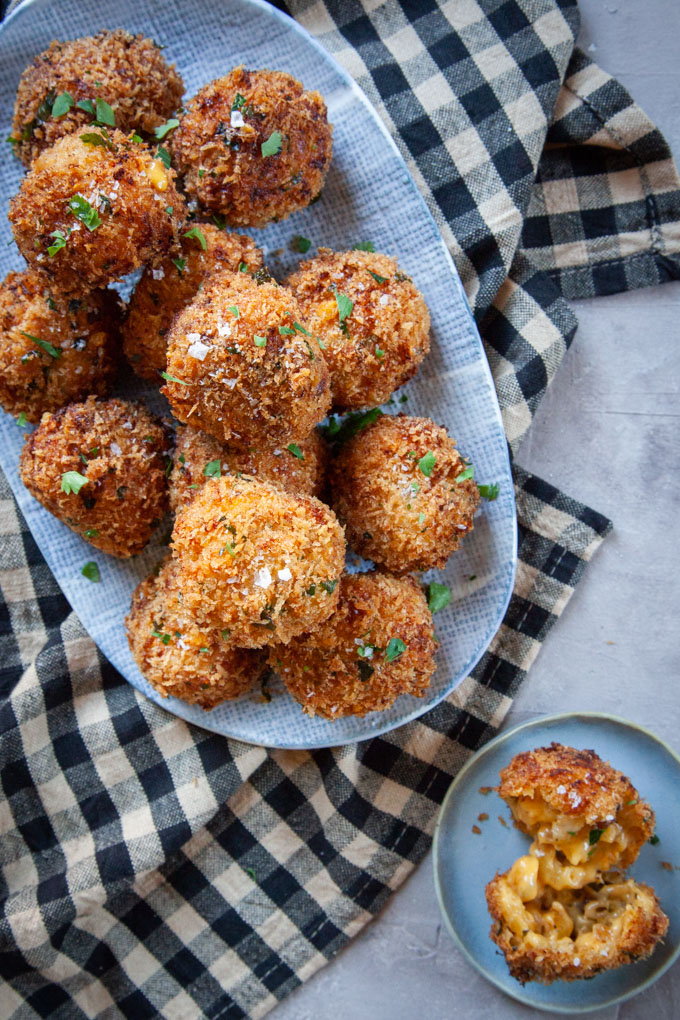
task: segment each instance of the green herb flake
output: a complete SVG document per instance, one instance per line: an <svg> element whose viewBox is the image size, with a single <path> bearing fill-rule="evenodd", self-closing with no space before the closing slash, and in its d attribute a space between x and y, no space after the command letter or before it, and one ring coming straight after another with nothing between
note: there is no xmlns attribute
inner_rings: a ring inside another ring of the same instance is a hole
<svg viewBox="0 0 680 1020"><path fill-rule="evenodd" d="M254 869L249 867L245 869L247 875L248 874L251 878L255 883L257 880L256 873ZM270 697L271 699L271 694Z"/></svg>
<svg viewBox="0 0 680 1020"><path fill-rule="evenodd" d="M246 262L240 261L238 267L238 271L240 272L247 273L248 271L248 267Z"/></svg>
<svg viewBox="0 0 680 1020"><path fill-rule="evenodd" d="M102 99L97 98L95 102L96 114L96 124L103 125L110 127L115 127L115 115L111 106Z"/></svg>
<svg viewBox="0 0 680 1020"><path fill-rule="evenodd" d="M370 426L384 414L380 408L374 408L364 412L356 412L347 416L340 426L333 417L325 433L336 443L342 444Z"/></svg>
<svg viewBox="0 0 680 1020"><path fill-rule="evenodd" d="M298 445L294 443L290 443L286 449L298 459L303 460L305 459L303 453Z"/></svg>
<svg viewBox="0 0 680 1020"><path fill-rule="evenodd" d="M391 638L385 650L385 657L388 662L396 661L406 650L407 648L406 644L399 638Z"/></svg>
<svg viewBox="0 0 680 1020"><path fill-rule="evenodd" d="M606 830L602 829L592 828L589 833L589 845L593 846L598 843L602 834Z"/></svg>
<svg viewBox="0 0 680 1020"><path fill-rule="evenodd" d="M425 521L425 513L421 512L418 517L418 522L422 527L422 525Z"/></svg>
<svg viewBox="0 0 680 1020"><path fill-rule="evenodd" d="M167 149L159 145L157 151L155 155L156 159L160 160L163 164L166 169L169 169L171 165L171 159L170 154Z"/></svg>
<svg viewBox="0 0 680 1020"><path fill-rule="evenodd" d="M231 108L231 111L241 110L245 107L246 103L245 97L241 94L237 92L235 95Z"/></svg>
<svg viewBox="0 0 680 1020"><path fill-rule="evenodd" d="M334 593L338 583L338 579L334 579L330 581L322 581L321 586L329 595Z"/></svg>
<svg viewBox="0 0 680 1020"><path fill-rule="evenodd" d="M143 139L139 134L135 133L133 133L132 137L132 141L137 144L143 144Z"/></svg>
<svg viewBox="0 0 680 1020"><path fill-rule="evenodd" d="M78 494L81 488L88 483L88 478L76 471L69 471L61 474L61 491L67 494Z"/></svg>
<svg viewBox="0 0 680 1020"><path fill-rule="evenodd" d="M99 530L95 528L91 528L84 531L84 538L89 539L99 537Z"/></svg>
<svg viewBox="0 0 680 1020"><path fill-rule="evenodd" d="M166 646L170 643L171 635L167 633L162 633L154 628L151 632L152 636L160 640Z"/></svg>
<svg viewBox="0 0 680 1020"><path fill-rule="evenodd" d="M340 325L351 315L353 308L353 303L347 296L340 292L335 288L334 290Z"/></svg>
<svg viewBox="0 0 680 1020"><path fill-rule="evenodd" d="M238 306L235 305L231 306L227 306L226 310L232 313L236 319L240 319L240 311Z"/></svg>
<svg viewBox="0 0 680 1020"><path fill-rule="evenodd" d="M369 270L370 274L377 283L381 285L387 282L388 278L383 277L373 271Z"/></svg>
<svg viewBox="0 0 680 1020"><path fill-rule="evenodd" d="M266 157L276 155L281 151L282 143L282 134L278 131L273 131L267 140L261 144L261 153L262 157Z"/></svg>
<svg viewBox="0 0 680 1020"><path fill-rule="evenodd" d="M258 335L253 336L255 346L260 347L266 347L267 341L266 337Z"/></svg>
<svg viewBox="0 0 680 1020"><path fill-rule="evenodd" d="M50 236L55 239L52 244L47 249L49 258L51 258L61 249L66 246L66 242L71 233L70 228L66 235L60 230L53 231Z"/></svg>
<svg viewBox="0 0 680 1020"><path fill-rule="evenodd" d="M18 417L16 423L19 427L23 428L27 425L27 420L26 413L22 411Z"/></svg>
<svg viewBox="0 0 680 1020"><path fill-rule="evenodd" d="M432 451L428 451L418 462L418 466L423 475L430 477L436 462L436 457Z"/></svg>
<svg viewBox="0 0 680 1020"><path fill-rule="evenodd" d="M174 376L164 371L160 372L161 377L167 381L187 386L191 384Z"/></svg>
<svg viewBox="0 0 680 1020"><path fill-rule="evenodd" d="M83 99L85 100L80 100L75 104L77 108L89 114L94 118L96 113L94 101L90 99Z"/></svg>
<svg viewBox="0 0 680 1020"><path fill-rule="evenodd" d="M353 246L352 250L355 250L373 253L375 252L375 249L373 243L369 241L364 242L359 242L354 245Z"/></svg>
<svg viewBox="0 0 680 1020"><path fill-rule="evenodd" d="M455 483L459 484L474 477L474 466L469 463L455 478Z"/></svg>
<svg viewBox="0 0 680 1020"><path fill-rule="evenodd" d="M491 484L486 484L478 485L478 489L480 497L489 501L492 501L496 500L499 494L499 483L493 483Z"/></svg>
<svg viewBox="0 0 680 1020"><path fill-rule="evenodd" d="M316 591L316 586L317 585L313 584L306 590L306 594L309 596L314 596Z"/></svg>
<svg viewBox="0 0 680 1020"><path fill-rule="evenodd" d="M51 114L53 118L58 119L66 114L74 105L74 99L66 90L57 96L52 106Z"/></svg>
<svg viewBox="0 0 680 1020"><path fill-rule="evenodd" d="M20 331L20 334L28 338L33 342L38 344L43 350L53 358L57 359L61 357L62 353L61 349L53 346L52 344L24 331Z"/></svg>
<svg viewBox="0 0 680 1020"><path fill-rule="evenodd" d="M280 335L287 336L294 336L296 333L295 329L287 326L279 326L278 329Z"/></svg>
<svg viewBox="0 0 680 1020"><path fill-rule="evenodd" d="M381 360L384 358L386 352L377 345L376 344L375 350L375 354L378 359Z"/></svg>
<svg viewBox="0 0 680 1020"><path fill-rule="evenodd" d="M428 589L428 606L432 614L436 613L447 606L450 602L451 596L450 589L445 585L435 582L430 582Z"/></svg>
<svg viewBox="0 0 680 1020"><path fill-rule="evenodd" d="M206 464L203 471L203 475L208 478L219 477L221 476L221 464L220 459L215 459Z"/></svg>
<svg viewBox="0 0 680 1020"><path fill-rule="evenodd" d="M171 260L175 266L180 274L182 273L186 266L187 259L175 258Z"/></svg>
<svg viewBox="0 0 680 1020"><path fill-rule="evenodd" d="M107 135L94 132L89 132L80 136L81 141L85 144L92 147L104 147L114 152L115 147L112 141Z"/></svg>
<svg viewBox="0 0 680 1020"><path fill-rule="evenodd" d="M81 574L92 583L98 583L101 579L99 567L95 561L89 561L81 568Z"/></svg>
<svg viewBox="0 0 680 1020"><path fill-rule="evenodd" d="M636 799L632 799L634 800L628 801L626 806L633 806L637 804L638 802L638 800Z"/></svg>
<svg viewBox="0 0 680 1020"><path fill-rule="evenodd" d="M179 126L179 120L172 118L168 120L168 121L154 129L155 138L159 141L166 137L166 135Z"/></svg>
<svg viewBox="0 0 680 1020"><path fill-rule="evenodd" d="M308 252L311 246L311 240L301 235L295 235L292 241L292 248L302 254L304 254Z"/></svg>
<svg viewBox="0 0 680 1020"><path fill-rule="evenodd" d="M655 834L650 837L649 842L652 845L656 845L660 842L660 838Z"/></svg>
<svg viewBox="0 0 680 1020"><path fill-rule="evenodd" d="M184 238L193 238L197 239L203 251L207 251L207 243L205 237L201 231L197 226L195 226L184 234Z"/></svg>
<svg viewBox="0 0 680 1020"><path fill-rule="evenodd" d="M172 216L174 211L173 206L169 206L165 208L165 211L168 216Z"/></svg>
<svg viewBox="0 0 680 1020"><path fill-rule="evenodd" d="M87 227L91 232L98 228L101 224L101 219L96 208L92 207L88 201L77 192L69 201L68 206L71 213Z"/></svg>

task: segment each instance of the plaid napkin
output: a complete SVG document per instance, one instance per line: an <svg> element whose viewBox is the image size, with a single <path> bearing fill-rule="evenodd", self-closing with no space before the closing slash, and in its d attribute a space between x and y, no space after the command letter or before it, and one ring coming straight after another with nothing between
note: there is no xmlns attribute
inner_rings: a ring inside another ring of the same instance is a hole
<svg viewBox="0 0 680 1020"><path fill-rule="evenodd" d="M194 729L148 701L104 662L56 586L5 484L0 489L1 684L0 721L0 962L3 1017L206 1017L216 1020L262 1016L343 947L381 907L428 850L440 801L458 768L501 724L512 698L610 524L604 517L515 466L520 535L519 566L514 594L504 623L476 669L446 701L416 721L370 742L312 752L269 751ZM680 279L680 190L667 144L622 88L574 48L579 14L570 0L364 0L292 0L289 11L357 78L390 130L454 255L483 336L495 378L509 442L515 452L575 332L576 322L565 300Z"/></svg>

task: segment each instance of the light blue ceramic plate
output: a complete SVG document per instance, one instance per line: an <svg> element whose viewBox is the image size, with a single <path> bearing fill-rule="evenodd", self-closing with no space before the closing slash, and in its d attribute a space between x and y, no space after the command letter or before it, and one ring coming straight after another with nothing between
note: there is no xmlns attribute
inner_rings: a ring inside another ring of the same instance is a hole
<svg viewBox="0 0 680 1020"><path fill-rule="evenodd" d="M680 779L680 758L654 735L629 722L604 715L583 713L547 717L503 733L480 750L460 772L444 799L434 838L434 866L436 891L448 928L467 958L486 978L511 997L536 1008L559 1014L582 1014L620 1002L644 990L666 971L680 954L680 814L676 809ZM641 796L649 802L656 812L658 844L644 846L629 875L653 887L670 921L667 937L648 959L582 982L557 982L547 987L533 982L522 986L510 976L504 958L489 937L491 922L485 899L485 885L497 871L504 872L528 847L530 840L511 825L510 812L494 791L484 795L479 789L498 785L500 771L516 753L551 744L552 740L581 749L591 749L629 777ZM488 813L488 821L478 822L479 813ZM482 829L481 835L473 834L473 824ZM669 871L661 863L668 862L673 866ZM508 827L502 825L498 816L504 817Z"/></svg>
<svg viewBox="0 0 680 1020"><path fill-rule="evenodd" d="M334 130L334 157L321 202L281 223L253 233L279 279L300 257L290 254L290 240L298 233L338 250L369 239L378 251L393 253L424 293L432 316L433 351L407 390L409 413L429 416L446 426L475 465L478 482L500 482L500 497L480 510L474 532L438 578L451 586L452 602L438 617L439 666L426 698L403 697L386 713L334 722L307 719L279 684L271 702L264 705L258 691L208 712L172 699L161 699L141 676L129 652L122 625L133 589L165 552L158 542L133 561L119 562L98 553L42 509L23 488L16 472L23 435L12 419L0 413L0 461L39 546L67 598L104 654L131 683L170 711L205 728L254 743L289 748L320 747L363 739L385 732L425 712L450 692L477 662L501 622L512 588L516 558L515 506L505 437L489 368L455 268L423 200L380 120L353 81L304 30L273 8L256 0L141 0L29 0L7 19L0 32L0 123L9 135L14 96L21 71L52 39L91 34L103 28L123 27L150 36L166 46L165 56L179 66L189 96L210 79L226 73L237 64L286 70L325 96ZM22 170L7 148L0 165L0 274L20 265L6 218L9 199L18 189ZM95 586L80 575L81 565L94 557L99 563L102 581ZM124 395L144 394L153 407L164 407L156 391L131 386Z"/></svg>

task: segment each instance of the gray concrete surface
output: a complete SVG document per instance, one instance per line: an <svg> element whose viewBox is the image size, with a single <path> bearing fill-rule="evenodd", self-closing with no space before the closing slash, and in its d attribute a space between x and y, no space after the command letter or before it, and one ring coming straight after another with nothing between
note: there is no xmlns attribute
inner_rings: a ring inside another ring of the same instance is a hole
<svg viewBox="0 0 680 1020"><path fill-rule="evenodd" d="M680 377L680 283L577 304L580 327L573 345L541 407L518 460L524 466L611 517L616 524L540 654L507 719L506 727L557 711L597 710L634 719L680 750L678 615L680 607L680 555L675 518L680 500L680 442L678 392ZM515 1003L486 982L462 957L443 926L434 893L430 857L395 896L383 913L342 954L270 1014L276 1020L323 1020L340 1016L349 1020L448 1020L527 1020L548 1015ZM680 0L581 0L582 24L580 44L605 69L619 78L666 136L680 161ZM589 1014L598 1020L678 1020L680 1016L680 963L676 963L649 991L619 1006Z"/></svg>

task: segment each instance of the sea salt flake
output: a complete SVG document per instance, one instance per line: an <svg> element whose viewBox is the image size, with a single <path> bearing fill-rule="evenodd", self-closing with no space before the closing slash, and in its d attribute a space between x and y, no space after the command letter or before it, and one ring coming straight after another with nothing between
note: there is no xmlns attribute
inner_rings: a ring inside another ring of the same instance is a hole
<svg viewBox="0 0 680 1020"><path fill-rule="evenodd" d="M230 118L230 124L232 128L244 127L245 123L242 113L238 110L232 110Z"/></svg>
<svg viewBox="0 0 680 1020"><path fill-rule="evenodd" d="M256 571L253 583L254 587L266 588L270 586L272 582L272 577L268 567L263 567Z"/></svg>
<svg viewBox="0 0 680 1020"><path fill-rule="evenodd" d="M232 333L232 329L230 323L218 323L217 332L220 337L230 337Z"/></svg>
<svg viewBox="0 0 680 1020"><path fill-rule="evenodd" d="M152 269L152 277L156 280L160 280L164 278L165 274L164 270L161 266L160 268Z"/></svg>
<svg viewBox="0 0 680 1020"><path fill-rule="evenodd" d="M200 338L191 343L187 350L187 354L191 357L203 362L211 349L211 345L204 343ZM191 334L192 337L195 334Z"/></svg>
<svg viewBox="0 0 680 1020"><path fill-rule="evenodd" d="M379 299L379 304L383 306L384 306L388 304L390 300L390 296L387 294L383 294Z"/></svg>
<svg viewBox="0 0 680 1020"><path fill-rule="evenodd" d="M287 581L292 579L292 574L289 568L286 567L280 570L279 570L277 575L279 579L283 581Z"/></svg>
<svg viewBox="0 0 680 1020"><path fill-rule="evenodd" d="M119 456L122 454L122 450L117 442L113 441L110 445L110 449L114 456Z"/></svg>

